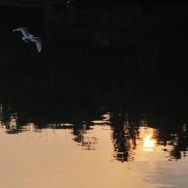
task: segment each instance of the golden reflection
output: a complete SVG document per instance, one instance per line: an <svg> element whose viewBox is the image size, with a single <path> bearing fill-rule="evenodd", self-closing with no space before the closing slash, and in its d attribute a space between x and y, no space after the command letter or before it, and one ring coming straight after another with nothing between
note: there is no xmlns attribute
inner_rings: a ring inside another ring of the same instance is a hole
<svg viewBox="0 0 188 188"><path fill-rule="evenodd" d="M110 116L111 118L110 113L105 113L107 114L103 114L102 117L104 119L100 120L93 120L92 123L94 123L96 125L101 125L106 124L106 125L111 123L110 120Z"/></svg>
<svg viewBox="0 0 188 188"><path fill-rule="evenodd" d="M153 151L154 145L155 147L156 139L155 141L152 137L152 135L146 135L144 139L143 147L143 151Z"/></svg>

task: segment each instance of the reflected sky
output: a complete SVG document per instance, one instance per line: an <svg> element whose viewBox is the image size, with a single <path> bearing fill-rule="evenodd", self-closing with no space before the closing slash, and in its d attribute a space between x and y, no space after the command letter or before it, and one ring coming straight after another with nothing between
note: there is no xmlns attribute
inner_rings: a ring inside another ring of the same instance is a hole
<svg viewBox="0 0 188 188"><path fill-rule="evenodd" d="M187 181L187 176L186 169L188 166L188 161L186 155L186 150L182 150L183 146L183 142L181 137L185 138L187 125L184 124L181 131L168 134L162 134L160 129L148 127L147 121L143 124L142 120L138 126L127 121L119 122L111 119L111 112L101 113L101 118L92 119L90 122L86 121L81 121L80 125L70 122L50 123L40 126L33 122L29 122L20 124L19 113L9 113L5 116L1 105L0 142L0 149L1 153L0 158L0 187L45 187L49 188L53 187L57 188L64 187L70 188L79 187L117 187L121 188L126 187L138 187L142 186L147 187L186 187Z"/></svg>

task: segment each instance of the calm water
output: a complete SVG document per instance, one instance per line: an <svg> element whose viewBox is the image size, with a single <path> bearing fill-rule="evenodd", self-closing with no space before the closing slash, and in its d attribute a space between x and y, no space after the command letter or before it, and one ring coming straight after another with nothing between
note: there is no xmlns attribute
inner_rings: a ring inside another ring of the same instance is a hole
<svg viewBox="0 0 188 188"><path fill-rule="evenodd" d="M151 128L146 121L140 121L138 126L129 122L118 122L112 120L112 114L108 112L101 114L101 118L94 119L89 122L80 121L72 123L68 122L54 123L47 123L39 125L30 121L20 124L18 113L5 113L1 104L0 129L0 187L7 188L11 187L18 188L27 187L36 188L40 187L53 188L97 187L101 188L106 187L113 188L136 187L187 187L187 174L188 160L186 156L186 151L187 147L185 143L187 134L186 125L181 126L179 131L165 133L158 129Z"/></svg>
<svg viewBox="0 0 188 188"><path fill-rule="evenodd" d="M187 188L188 164L187 158L188 138L188 101L187 46L188 36L186 31L188 4L175 2L166 4L154 3L148 12L144 12L141 6L119 7L115 12L111 6L97 9L83 9L72 5L77 2L75 0L56 12L58 4L44 9L38 8L25 8L0 6L1 25L0 36L0 174L0 188L101 188L174 187ZM22 33L11 31L22 26L28 27L32 35L42 38L43 44L42 50L39 54L34 43L22 44Z"/></svg>

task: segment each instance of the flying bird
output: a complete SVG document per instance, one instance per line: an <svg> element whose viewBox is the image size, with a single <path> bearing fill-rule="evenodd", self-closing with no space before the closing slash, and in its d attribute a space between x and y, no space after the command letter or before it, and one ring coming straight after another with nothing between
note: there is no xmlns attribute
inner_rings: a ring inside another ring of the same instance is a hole
<svg viewBox="0 0 188 188"><path fill-rule="evenodd" d="M22 36L23 41L26 42L30 42L31 41L36 43L37 48L38 52L40 52L42 47L42 41L39 37L35 37L29 33L28 28L26 27L21 27L17 29L12 30L14 31L12 32L17 31L21 31L24 36L23 38Z"/></svg>

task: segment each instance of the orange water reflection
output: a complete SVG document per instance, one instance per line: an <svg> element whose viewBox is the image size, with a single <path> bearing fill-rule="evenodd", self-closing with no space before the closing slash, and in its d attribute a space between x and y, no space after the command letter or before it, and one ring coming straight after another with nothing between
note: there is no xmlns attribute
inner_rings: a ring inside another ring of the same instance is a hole
<svg viewBox="0 0 188 188"><path fill-rule="evenodd" d="M153 151L153 149L155 145L156 142L153 138L152 140L152 135L146 135L146 137L144 139L143 150L146 151Z"/></svg>
<svg viewBox="0 0 188 188"><path fill-rule="evenodd" d="M157 143L157 138L156 140L157 134L157 130L146 126L140 126L139 129L139 133L138 142L143 142L142 145L143 146L142 149L144 151L153 151Z"/></svg>
<svg viewBox="0 0 188 188"><path fill-rule="evenodd" d="M50 187L70 187L68 188L81 187L116 187L120 188L127 187L137 187L142 186L147 187L172 186L177 184L170 176L175 176L176 172L169 171L170 168L176 170L176 166L173 162L184 157L185 160L181 160L180 164L179 173L184 177L182 169L188 168L188 163L186 157L186 142L187 126L184 125L182 131L177 133L173 132L168 136L158 129L155 129L148 126L147 121L142 121L139 126L128 121L121 121L121 119L113 119L110 113L103 114L101 118L88 121L66 121L59 123L46 122L45 124L41 125L31 121L26 123L22 123L20 115L16 113L4 114L1 108L0 115L0 148L1 152L0 159L0 166L2 170L0 172L0 187ZM167 181L161 174L166 174L170 174ZM160 181L160 186L156 180L156 175ZM183 184L182 188L185 184L186 180L183 178Z"/></svg>

